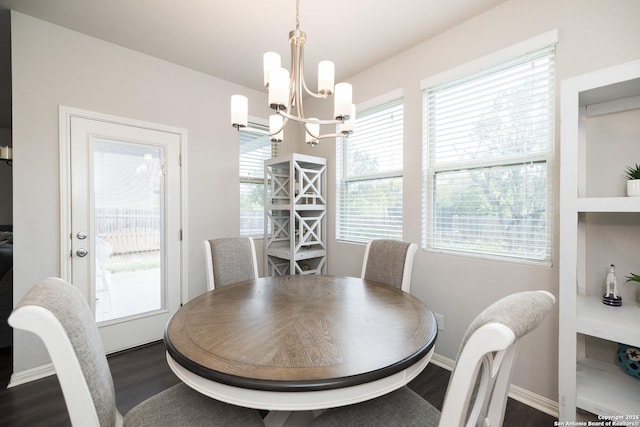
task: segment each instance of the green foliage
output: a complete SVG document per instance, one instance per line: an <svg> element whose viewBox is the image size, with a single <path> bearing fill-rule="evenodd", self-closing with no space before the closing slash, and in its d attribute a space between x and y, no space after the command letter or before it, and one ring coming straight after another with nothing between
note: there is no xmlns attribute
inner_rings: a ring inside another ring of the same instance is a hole
<svg viewBox="0 0 640 427"><path fill-rule="evenodd" d="M380 167L379 166L378 161L375 156L373 156L369 153L354 149L351 153L351 157L349 161L350 170L349 175L353 177L354 176L358 176L371 175L379 172Z"/></svg>
<svg viewBox="0 0 640 427"><path fill-rule="evenodd" d="M632 281L639 282L640 282L640 275L637 275L631 272L629 276L624 276L627 278L626 282Z"/></svg>
<svg viewBox="0 0 640 427"><path fill-rule="evenodd" d="M625 176L630 180L640 179L640 166L636 162L635 166L628 166L625 171Z"/></svg>
<svg viewBox="0 0 640 427"><path fill-rule="evenodd" d="M264 208L264 184L244 183L239 184L241 188L240 195L240 211L262 211Z"/></svg>

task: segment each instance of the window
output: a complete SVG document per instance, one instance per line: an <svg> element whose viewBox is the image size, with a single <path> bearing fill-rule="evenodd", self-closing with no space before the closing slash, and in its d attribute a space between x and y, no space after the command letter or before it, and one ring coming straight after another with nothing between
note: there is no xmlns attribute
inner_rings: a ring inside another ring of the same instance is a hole
<svg viewBox="0 0 640 427"><path fill-rule="evenodd" d="M250 124L249 128L240 132L240 150L239 163L240 185L240 236L263 236L264 232L264 160L277 156L277 145L274 146L272 154L272 145L269 136L258 132L252 132L251 127L267 131L266 127Z"/></svg>
<svg viewBox="0 0 640 427"><path fill-rule="evenodd" d="M511 61L447 83L423 88L423 136L425 203L423 217L424 227L423 246L430 249L540 262L551 262L552 210L551 160L554 137L554 65L555 43Z"/></svg>
<svg viewBox="0 0 640 427"><path fill-rule="evenodd" d="M337 141L337 180L336 239L355 242L365 242L373 238L402 239L403 199L402 201L403 173L403 99L398 99L391 102L364 111L356 118L356 130L352 136Z"/></svg>

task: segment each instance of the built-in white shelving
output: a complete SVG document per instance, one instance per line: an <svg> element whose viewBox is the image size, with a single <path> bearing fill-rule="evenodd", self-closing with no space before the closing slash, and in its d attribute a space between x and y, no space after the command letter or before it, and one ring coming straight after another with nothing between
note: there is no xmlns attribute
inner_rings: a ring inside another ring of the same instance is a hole
<svg viewBox="0 0 640 427"><path fill-rule="evenodd" d="M576 408L598 415L640 415L640 381L625 373L616 363L615 349L619 343L640 347L640 308L635 285L625 283L625 275L631 272L640 273L640 198L625 196L624 169L640 162L640 60L568 79L562 82L561 122L562 127L561 150L559 293L560 316L559 347L559 421L576 421ZM619 288L623 296L623 306L611 307L602 303L608 264L616 264Z"/></svg>
<svg viewBox="0 0 640 427"><path fill-rule="evenodd" d="M595 198L577 198L577 212L640 212L640 200L634 197L633 198L627 197L599 197Z"/></svg>
<svg viewBox="0 0 640 427"><path fill-rule="evenodd" d="M596 337L610 341L627 343L626 344L640 347L640 307L632 301L625 304L621 307L613 307L602 304L602 295L594 296L582 294L578 294L576 302L576 332L587 335ZM640 379L637 381L640 386Z"/></svg>
<svg viewBox="0 0 640 427"><path fill-rule="evenodd" d="M624 373L618 366L591 359L582 359L577 364L576 372L577 378L576 394L577 398L577 407L594 414L610 416L615 415L639 415L640 407L640 396L638 388L638 380Z"/></svg>
<svg viewBox="0 0 640 427"><path fill-rule="evenodd" d="M326 273L326 159L294 153L265 161L265 266L268 275L303 274L317 274Z"/></svg>

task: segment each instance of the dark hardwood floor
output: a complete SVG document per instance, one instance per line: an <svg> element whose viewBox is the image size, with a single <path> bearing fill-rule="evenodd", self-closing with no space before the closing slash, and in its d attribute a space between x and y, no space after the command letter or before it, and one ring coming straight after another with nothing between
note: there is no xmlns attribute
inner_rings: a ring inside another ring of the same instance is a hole
<svg viewBox="0 0 640 427"><path fill-rule="evenodd" d="M166 363L163 342L157 342L152 344L112 355L108 358L114 381L118 408L123 414L145 399L179 382ZM63 397L56 377L52 376L40 380L8 389L2 385L0 392L0 426L38 426L49 427L70 425ZM408 385L440 410L449 378L449 371L431 364ZM540 427L553 426L555 418L509 398L506 412L504 426L511 427Z"/></svg>
<svg viewBox="0 0 640 427"><path fill-rule="evenodd" d="M12 346L0 348L0 390L4 389L8 383L11 375L12 367L13 363L12 356Z"/></svg>

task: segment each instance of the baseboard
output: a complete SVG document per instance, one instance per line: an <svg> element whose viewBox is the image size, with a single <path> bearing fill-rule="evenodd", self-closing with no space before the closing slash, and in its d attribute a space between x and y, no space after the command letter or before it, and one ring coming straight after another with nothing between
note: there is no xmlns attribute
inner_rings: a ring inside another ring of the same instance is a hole
<svg viewBox="0 0 640 427"><path fill-rule="evenodd" d="M521 387L511 384L510 386L509 397L531 407L554 417L558 418L559 414L558 403L545 397L529 391Z"/></svg>
<svg viewBox="0 0 640 427"><path fill-rule="evenodd" d="M509 392L509 397L542 412L557 418L558 416L558 403L545 397L529 391L521 387L511 384ZM452 371L455 364L455 361L444 356L434 353L430 362L439 367Z"/></svg>
<svg viewBox="0 0 640 427"><path fill-rule="evenodd" d="M455 361L451 359L434 352L434 353L429 363L431 363L442 368L447 370L452 371L455 365Z"/></svg>
<svg viewBox="0 0 640 427"><path fill-rule="evenodd" d="M10 381L6 388L9 388L24 384L56 374L55 370L52 364L48 362L48 364L43 365L12 374Z"/></svg>
<svg viewBox="0 0 640 427"><path fill-rule="evenodd" d="M558 403L545 397L529 391L521 387L512 384L510 387L509 396L514 399L535 409L558 418ZM13 374L7 387L9 388L23 384L55 374L54 366L51 363ZM452 371L456 361L434 352L430 362L435 365L447 370Z"/></svg>

